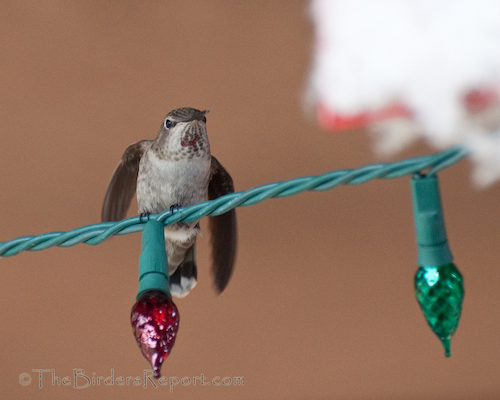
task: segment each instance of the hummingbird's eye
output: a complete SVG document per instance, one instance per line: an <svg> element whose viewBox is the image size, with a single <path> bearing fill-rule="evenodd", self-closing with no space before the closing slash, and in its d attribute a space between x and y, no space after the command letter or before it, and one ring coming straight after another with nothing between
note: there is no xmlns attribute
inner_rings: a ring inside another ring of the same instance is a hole
<svg viewBox="0 0 500 400"><path fill-rule="evenodd" d="M172 126L172 121L168 119L166 119L164 123L165 128L168 129Z"/></svg>
<svg viewBox="0 0 500 400"><path fill-rule="evenodd" d="M207 120L206 117L202 117L204 118L202 119L205 124Z"/></svg>

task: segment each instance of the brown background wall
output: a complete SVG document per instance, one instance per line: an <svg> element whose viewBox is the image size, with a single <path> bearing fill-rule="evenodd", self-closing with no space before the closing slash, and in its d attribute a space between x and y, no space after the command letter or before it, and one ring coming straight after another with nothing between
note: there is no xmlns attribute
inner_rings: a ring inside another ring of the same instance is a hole
<svg viewBox="0 0 500 400"><path fill-rule="evenodd" d="M365 399L491 399L500 397L499 184L481 192L470 183L470 164L466 161L441 173L441 186L450 243L467 288L462 323L452 343L453 358L445 359L439 342L427 326L415 300L412 287L416 255L408 178L382 181L320 193L307 193L238 210L240 244L236 271L226 293L216 298L208 274L208 233L199 240L199 285L187 298L177 301L182 320L177 343L162 372L168 377L245 377L244 386L176 386L171 394L168 388L96 385L80 390L51 384L50 374L45 374L41 390L34 369L53 369L61 379L81 367L88 376L142 376L147 365L134 342L128 318L136 293L140 234L117 237L95 247L84 245L22 254L1 260L0 393L6 399L120 398ZM239 191L269 182L383 161L372 153L369 137L361 131L335 135L320 131L302 107L313 38L305 1L177 1L123 2L1 1L0 6L0 242L21 236L69 229L97 222L108 181L126 146L140 139L154 138L165 113L182 105L210 109L209 129L212 151L232 174ZM421 144L396 157L401 158L425 153L431 150ZM22 372L31 374L32 383L25 387L17 381Z"/></svg>

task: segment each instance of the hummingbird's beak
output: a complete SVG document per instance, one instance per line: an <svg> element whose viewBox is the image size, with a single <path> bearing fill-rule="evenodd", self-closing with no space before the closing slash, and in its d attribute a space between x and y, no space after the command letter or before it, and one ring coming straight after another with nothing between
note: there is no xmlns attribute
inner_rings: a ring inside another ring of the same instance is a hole
<svg viewBox="0 0 500 400"><path fill-rule="evenodd" d="M187 121L184 122L188 122L196 120L201 120L204 118L205 114L209 113L209 110L205 110L203 111L199 111L195 112Z"/></svg>

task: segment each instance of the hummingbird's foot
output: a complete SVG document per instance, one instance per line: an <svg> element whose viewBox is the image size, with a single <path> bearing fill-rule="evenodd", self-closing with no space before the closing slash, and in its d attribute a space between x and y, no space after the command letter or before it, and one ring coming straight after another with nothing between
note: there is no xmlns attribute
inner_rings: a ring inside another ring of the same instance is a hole
<svg viewBox="0 0 500 400"><path fill-rule="evenodd" d="M181 204L177 204L179 203L172 205L171 204L170 208L169 208L172 215L174 214L174 210L179 208L181 207ZM186 224L182 222L177 222L177 226L180 227L184 227ZM177 211L179 210L175 210Z"/></svg>
<svg viewBox="0 0 500 400"><path fill-rule="evenodd" d="M149 217L151 213L149 212L143 212L145 213L140 213L139 216L141 223L142 221L142 219L143 217L147 217L147 221L149 221Z"/></svg>
<svg viewBox="0 0 500 400"><path fill-rule="evenodd" d="M177 209L181 207L181 204L176 203L176 204L170 206L169 209L172 215L174 214L174 209Z"/></svg>

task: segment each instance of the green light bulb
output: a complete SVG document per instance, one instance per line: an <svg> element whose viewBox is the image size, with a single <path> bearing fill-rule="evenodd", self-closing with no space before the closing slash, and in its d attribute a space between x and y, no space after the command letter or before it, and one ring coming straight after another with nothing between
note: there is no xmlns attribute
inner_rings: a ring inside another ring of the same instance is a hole
<svg viewBox="0 0 500 400"><path fill-rule="evenodd" d="M418 262L419 268L415 276L415 289L417 300L430 327L439 338L444 346L446 357L451 357L450 341L458 326L460 318L464 294L463 279L461 274L453 263L453 257L448 244L446 233L437 177L433 176L417 175L412 178L411 182L417 244L418 244Z"/></svg>
<svg viewBox="0 0 500 400"><path fill-rule="evenodd" d="M442 342L445 352L446 357L451 357L450 346L450 341L458 326L461 314L464 291L462 275L453 263L438 267L420 267L415 276L415 291L417 300L426 319L430 327Z"/></svg>

